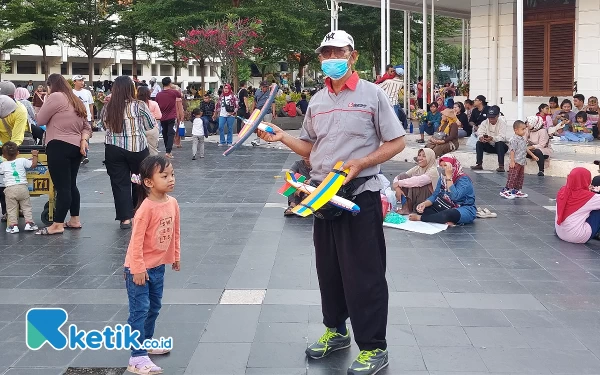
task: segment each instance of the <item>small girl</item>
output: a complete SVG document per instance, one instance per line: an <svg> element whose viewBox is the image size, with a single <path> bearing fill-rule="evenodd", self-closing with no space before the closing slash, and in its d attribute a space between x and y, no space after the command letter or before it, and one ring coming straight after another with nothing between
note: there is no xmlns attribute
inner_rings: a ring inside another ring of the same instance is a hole
<svg viewBox="0 0 600 375"><path fill-rule="evenodd" d="M172 270L180 271L180 211L177 201L167 194L173 191L175 183L173 165L164 156L149 156L140 163L140 176L132 176L132 180L140 184L140 203L135 214L133 229L124 264L126 285L129 302L129 315L128 322L132 330L140 331L139 342L141 343L153 337L156 320L160 310L163 291L165 264L172 264ZM133 348L127 370L135 374L157 374L163 371L151 361L147 354L165 354L170 350L164 349L155 349L149 350Z"/></svg>
<svg viewBox="0 0 600 375"><path fill-rule="evenodd" d="M6 232L12 234L19 233L18 223L19 217L19 206L23 212L26 224L24 230L27 231L35 231L39 229L33 220L32 208L30 198L26 173L26 168L36 168L37 164L38 150L31 151L33 157L32 160L17 157L19 153L17 144L13 142L7 142L2 147L2 155L4 160L0 165L0 172L4 177L4 192L7 215L7 225Z"/></svg>
<svg viewBox="0 0 600 375"><path fill-rule="evenodd" d="M560 135L562 141L579 142L590 142L594 140L594 137L592 133L593 126L591 122L588 122L587 115L585 111L579 111L576 116L576 123L568 126L568 131L565 127Z"/></svg>

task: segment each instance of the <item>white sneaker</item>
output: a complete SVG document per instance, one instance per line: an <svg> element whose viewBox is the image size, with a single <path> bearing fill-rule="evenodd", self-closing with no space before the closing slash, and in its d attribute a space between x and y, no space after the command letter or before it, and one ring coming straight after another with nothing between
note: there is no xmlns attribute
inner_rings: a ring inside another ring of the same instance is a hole
<svg viewBox="0 0 600 375"><path fill-rule="evenodd" d="M19 233L19 229L17 225L12 225L14 226L7 226L6 231L8 233L14 234Z"/></svg>
<svg viewBox="0 0 600 375"><path fill-rule="evenodd" d="M500 196L506 199L513 200L511 199L515 199L515 197L510 190L506 190L499 193Z"/></svg>
<svg viewBox="0 0 600 375"><path fill-rule="evenodd" d="M517 190L512 193L515 198L527 198L528 196L528 194L521 192L523 191Z"/></svg>
<svg viewBox="0 0 600 375"><path fill-rule="evenodd" d="M261 146L260 145L260 143L255 140L253 140L252 142L251 140L251 145L255 147Z"/></svg>
<svg viewBox="0 0 600 375"><path fill-rule="evenodd" d="M27 231L34 231L38 230L38 226L34 223L33 222L31 223L26 223L24 230Z"/></svg>

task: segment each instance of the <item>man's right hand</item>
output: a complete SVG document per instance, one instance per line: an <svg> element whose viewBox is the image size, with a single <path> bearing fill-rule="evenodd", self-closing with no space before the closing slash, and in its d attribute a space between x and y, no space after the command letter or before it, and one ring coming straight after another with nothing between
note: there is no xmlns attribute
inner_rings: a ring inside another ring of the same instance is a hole
<svg viewBox="0 0 600 375"><path fill-rule="evenodd" d="M481 136L480 138L479 136L479 141L483 143L487 143L487 139L485 137Z"/></svg>
<svg viewBox="0 0 600 375"><path fill-rule="evenodd" d="M287 133L277 126L271 123L265 122L267 124L272 127L275 133L276 134L273 134L259 130L257 130L257 134L261 139L266 141L269 142L275 142L282 141L284 137Z"/></svg>

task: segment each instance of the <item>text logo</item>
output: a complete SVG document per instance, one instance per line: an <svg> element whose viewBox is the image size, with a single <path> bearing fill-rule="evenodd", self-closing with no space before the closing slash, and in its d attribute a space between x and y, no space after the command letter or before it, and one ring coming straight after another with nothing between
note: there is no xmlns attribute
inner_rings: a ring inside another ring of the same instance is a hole
<svg viewBox="0 0 600 375"><path fill-rule="evenodd" d="M327 34L324 39L325 42L330 40L334 39L335 35L335 33L333 32L328 34Z"/></svg>
<svg viewBox="0 0 600 375"><path fill-rule="evenodd" d="M350 108L366 108L367 106L368 105L356 103L349 103L348 106Z"/></svg>
<svg viewBox="0 0 600 375"><path fill-rule="evenodd" d="M86 349L97 350L103 348L110 350L151 349L173 349L173 338L146 339L141 343L139 342L140 332L131 328L128 324L118 324L113 327L107 326L100 330L79 330L75 324L69 325L67 335L60 330L69 318L67 312L61 308L33 308L26 313L26 346L32 350L38 350L47 343L56 350L71 349Z"/></svg>

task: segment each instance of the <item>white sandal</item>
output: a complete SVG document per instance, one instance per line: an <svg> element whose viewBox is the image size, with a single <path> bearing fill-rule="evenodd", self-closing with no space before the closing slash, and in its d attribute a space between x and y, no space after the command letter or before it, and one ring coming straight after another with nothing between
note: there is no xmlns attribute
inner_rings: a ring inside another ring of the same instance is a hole
<svg viewBox="0 0 600 375"><path fill-rule="evenodd" d="M487 208L478 208L477 215L478 218L496 218L497 216L497 214L492 212Z"/></svg>

